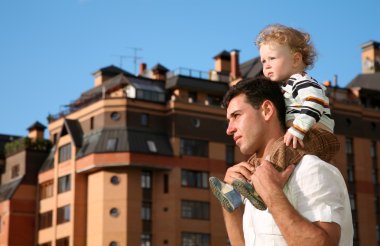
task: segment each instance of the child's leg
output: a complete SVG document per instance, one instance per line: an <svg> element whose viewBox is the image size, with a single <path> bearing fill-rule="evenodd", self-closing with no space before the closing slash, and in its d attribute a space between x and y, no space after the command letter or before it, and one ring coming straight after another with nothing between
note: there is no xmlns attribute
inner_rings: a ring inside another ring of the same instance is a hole
<svg viewBox="0 0 380 246"><path fill-rule="evenodd" d="M329 163L335 155L336 155L340 148L340 144L336 136L332 133L328 131L321 128L312 128L306 135L304 141L305 149L304 147L305 154L310 154L318 156L321 159Z"/></svg>
<svg viewBox="0 0 380 246"><path fill-rule="evenodd" d="M226 183L222 181L216 177L209 177L209 182L211 190L215 196L221 203L221 204L227 211L231 213L232 212L242 204L242 201L241 196L231 185Z"/></svg>
<svg viewBox="0 0 380 246"><path fill-rule="evenodd" d="M276 169L280 172L284 170L284 169L291 164L297 164L305 153L301 148L296 149L289 147L284 144L284 139L285 138L281 137L274 142L271 147L269 151L269 155L267 160L271 162ZM249 183L241 180L235 180L232 184L235 190L237 190L240 194L248 199L257 209L261 210L265 210L267 207L262 199L255 190L253 186ZM257 159L251 159L251 162L256 166L260 165Z"/></svg>
<svg viewBox="0 0 380 246"><path fill-rule="evenodd" d="M224 182L219 179L215 177L209 177L209 182L211 190L215 196L221 203L221 204L228 212L232 212L242 204L242 201L241 194L239 194L237 190L235 190L233 186ZM254 155L249 158L247 162L256 167L259 163L254 161L257 160ZM250 186L250 184L245 181L241 180L239 181L246 183Z"/></svg>

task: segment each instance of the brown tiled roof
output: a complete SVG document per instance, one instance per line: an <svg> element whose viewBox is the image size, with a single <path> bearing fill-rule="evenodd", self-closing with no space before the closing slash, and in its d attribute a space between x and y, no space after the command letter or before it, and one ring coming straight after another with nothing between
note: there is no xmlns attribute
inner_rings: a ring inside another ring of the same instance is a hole
<svg viewBox="0 0 380 246"><path fill-rule="evenodd" d="M262 65L259 57L255 57L255 58L249 60L241 64L240 65L240 69L241 75L243 79L256 77L260 75L262 75Z"/></svg>
<svg viewBox="0 0 380 246"><path fill-rule="evenodd" d="M355 77L346 87L350 88L355 87L356 87L373 90L380 91L380 73L375 73L371 74L360 74Z"/></svg>

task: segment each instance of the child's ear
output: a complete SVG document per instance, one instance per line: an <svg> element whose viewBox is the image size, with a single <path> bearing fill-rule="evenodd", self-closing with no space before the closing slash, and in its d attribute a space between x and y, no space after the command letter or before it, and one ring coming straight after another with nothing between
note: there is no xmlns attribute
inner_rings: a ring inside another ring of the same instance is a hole
<svg viewBox="0 0 380 246"><path fill-rule="evenodd" d="M302 54L298 52L295 52L293 55L293 61L295 66L298 67L301 63L302 65L303 61Z"/></svg>

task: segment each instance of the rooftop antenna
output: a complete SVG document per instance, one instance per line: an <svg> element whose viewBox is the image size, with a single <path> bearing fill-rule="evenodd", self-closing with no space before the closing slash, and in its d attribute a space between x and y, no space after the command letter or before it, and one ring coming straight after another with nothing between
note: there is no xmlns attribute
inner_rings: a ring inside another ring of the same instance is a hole
<svg viewBox="0 0 380 246"><path fill-rule="evenodd" d="M142 51L142 48L132 47L127 47L125 48L132 49L134 51L134 55L132 56L126 56L126 58L131 58L133 59L134 67L134 72L136 75L137 71L137 61L140 59L142 59L142 57L137 56L137 52L140 51Z"/></svg>
<svg viewBox="0 0 380 246"><path fill-rule="evenodd" d="M127 58L129 58L129 56L123 55L112 55L118 57L119 57L120 61L119 67L122 68L123 68L123 60Z"/></svg>

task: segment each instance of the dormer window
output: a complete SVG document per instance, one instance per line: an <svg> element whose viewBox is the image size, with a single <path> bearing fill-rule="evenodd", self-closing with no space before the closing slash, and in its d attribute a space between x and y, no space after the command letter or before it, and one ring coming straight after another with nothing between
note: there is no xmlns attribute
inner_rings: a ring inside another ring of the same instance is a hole
<svg viewBox="0 0 380 246"><path fill-rule="evenodd" d="M147 143L149 151L152 152L156 153L157 152L157 148L155 142L151 140L148 140Z"/></svg>

